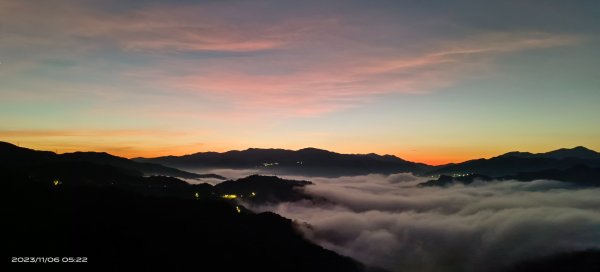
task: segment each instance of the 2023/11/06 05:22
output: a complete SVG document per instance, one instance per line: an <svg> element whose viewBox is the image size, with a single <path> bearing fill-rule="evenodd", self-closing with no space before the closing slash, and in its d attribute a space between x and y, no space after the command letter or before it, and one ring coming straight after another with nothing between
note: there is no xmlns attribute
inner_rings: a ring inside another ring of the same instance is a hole
<svg viewBox="0 0 600 272"><path fill-rule="evenodd" d="M88 262L88 258L86 257L12 257L11 263L16 263L86 263Z"/></svg>

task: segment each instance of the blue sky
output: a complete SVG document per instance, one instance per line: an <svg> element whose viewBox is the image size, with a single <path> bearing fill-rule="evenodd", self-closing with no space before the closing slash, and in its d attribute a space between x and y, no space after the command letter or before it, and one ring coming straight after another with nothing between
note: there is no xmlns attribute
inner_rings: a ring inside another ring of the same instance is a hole
<svg viewBox="0 0 600 272"><path fill-rule="evenodd" d="M0 83L0 139L35 148L64 152L78 150L106 151L126 157L151 156L260 147L299 148L310 146L342 152L393 154L410 160L439 163L491 156L514 150L539 151L582 145L599 150L600 83L599 37L600 29L600 4L596 1L351 1L60 1L51 3L34 1L0 1Z"/></svg>

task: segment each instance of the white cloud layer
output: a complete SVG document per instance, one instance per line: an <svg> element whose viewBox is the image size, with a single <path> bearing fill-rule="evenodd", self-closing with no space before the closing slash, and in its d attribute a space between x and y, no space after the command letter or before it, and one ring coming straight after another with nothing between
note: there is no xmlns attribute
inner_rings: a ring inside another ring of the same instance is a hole
<svg viewBox="0 0 600 272"><path fill-rule="evenodd" d="M391 176L373 175L330 179L295 177L313 181L317 184L305 188L307 193L332 200L330 204L317 204L309 202L287 203L257 209L269 210L310 225L302 228L306 236L325 247L357 259L367 264L383 267L395 271L487 271L498 269L524 259L562 252L585 249L600 246L600 188L578 188L561 182L541 180L526 183L513 181L478 183L468 186L458 185L446 188L423 188L415 186L424 179L407 174L396 174Z"/></svg>

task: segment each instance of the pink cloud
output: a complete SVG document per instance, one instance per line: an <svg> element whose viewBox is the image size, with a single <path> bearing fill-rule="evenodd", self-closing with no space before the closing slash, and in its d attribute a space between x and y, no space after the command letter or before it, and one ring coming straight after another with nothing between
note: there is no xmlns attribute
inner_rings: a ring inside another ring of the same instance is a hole
<svg viewBox="0 0 600 272"><path fill-rule="evenodd" d="M540 33L492 33L460 41L444 42L426 52L409 57L403 52L381 54L378 50L365 49L336 52L326 48L318 49L330 53L320 57L307 56L297 56L297 58L263 57L259 59L247 58L223 61L199 68L195 67L193 63L180 68L181 74L158 73L154 74L165 87L189 93L199 93L221 98L234 104L237 109L255 113L265 111L281 115L294 116L312 116L362 105L381 95L396 93L423 94L450 86L470 77L482 76L493 67L493 60L504 54L526 50L569 45L578 42L577 37L551 35ZM283 73L254 73L253 68L274 71L291 71Z"/></svg>
<svg viewBox="0 0 600 272"><path fill-rule="evenodd" d="M84 46L94 47L95 42L112 44L122 51L140 51L163 59L148 66L127 69L121 74L141 88L148 86L164 90L173 99L194 99L202 95L229 106L226 110L209 113L199 110L199 114L207 115L250 116L272 116L283 117L318 116L322 114L360 106L388 94L424 94L448 87L475 76L489 76L485 73L493 68L494 60L504 54L527 50L570 45L578 42L579 38L574 36L533 32L489 32L458 39L440 39L428 37L434 42L406 41L415 45L412 50L401 48L396 44L373 42L377 37L396 34L385 32L387 28L373 30L368 27L353 25L350 17L330 18L311 16L262 20L258 10L227 9L226 5L208 4L181 6L151 6L120 13L113 13L87 8L77 2L65 2L60 5L41 5L18 1L0 13L9 28L25 33L32 29L47 30L48 34L19 36L9 35L7 41L25 45L28 38L36 44L41 41L45 46L62 48L67 44L81 44L81 38L92 40ZM187 59L180 56L166 57L160 53L199 51L240 52L269 51L264 54L250 54L236 57ZM19 11L27 11L29 20L24 21ZM252 19L244 19L247 12L253 15Z"/></svg>
<svg viewBox="0 0 600 272"><path fill-rule="evenodd" d="M0 13L6 26L18 32L7 33L5 41L21 45L31 43L48 46L68 46L72 44L81 45L81 38L115 43L124 49L150 51L156 50L169 51L215 51L236 52L255 51L276 48L284 44L288 36L298 34L294 31L285 35L280 31L275 30L275 35L271 29L248 24L244 25L229 23L227 18L216 16L212 7L200 6L157 6L134 10L123 13L112 13L87 7L77 2L65 1L50 5L21 1L3 5L3 9ZM24 35L16 33L30 33L36 35ZM276 29L282 26L274 26L270 28ZM298 25L298 32L303 29ZM28 20L23 20L24 15Z"/></svg>

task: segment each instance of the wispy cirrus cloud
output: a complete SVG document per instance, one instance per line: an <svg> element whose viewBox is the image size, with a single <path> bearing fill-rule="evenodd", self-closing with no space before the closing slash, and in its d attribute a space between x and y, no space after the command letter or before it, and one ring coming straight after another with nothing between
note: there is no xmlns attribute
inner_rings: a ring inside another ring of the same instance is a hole
<svg viewBox="0 0 600 272"><path fill-rule="evenodd" d="M9 30L4 37L5 41L21 45L29 43L33 44L59 47L64 46L104 46L112 44L123 50L134 50L156 52L206 51L229 52L242 52L266 50L280 47L293 40L315 30L315 28L334 21L330 19L317 20L312 22L288 21L277 24L230 21L243 12L239 11L221 13L223 6L205 5L150 5L139 8L117 12L83 4L77 1L63 1L53 4L20 1L4 4L4 9L0 13L3 22ZM26 14L29 20L22 20L22 14Z"/></svg>
<svg viewBox="0 0 600 272"><path fill-rule="evenodd" d="M434 37L425 35L413 40L404 39L412 35L376 23L356 21L350 14L340 13L333 16L327 12L268 18L260 16L269 13L269 8L260 5L244 4L238 9L228 9L227 5L216 3L173 5L144 5L116 11L99 5L84 5L79 2L65 1L53 5L19 1L4 5L1 19L8 31L5 45L34 46L43 45L49 52L36 54L57 54L62 58L92 59L84 66L93 71L137 83L135 88L158 87L170 95L170 99L196 99L197 93L228 105L227 111L234 111L261 119L266 115L282 117L316 116L349 108L364 106L382 95L399 93L422 94L437 91L475 77L490 76L485 72L493 69L495 59L505 54L529 50L573 45L581 40L579 36L530 31L512 32L508 31L484 32L456 37ZM97 60L107 48L119 51L123 54L135 53L146 59L143 66L116 59L107 61ZM35 63L31 60L23 60L28 63L24 69L35 69ZM115 70L107 71L107 66L114 66ZM28 20L22 20L22 14L27 14Z"/></svg>
<svg viewBox="0 0 600 272"><path fill-rule="evenodd" d="M586 124L588 119L554 115L537 104L530 107L516 93L528 93L531 102L535 92L554 92L547 100L559 105L565 91L573 89L579 99L568 106L583 116L595 116L588 103L594 99L592 72L597 62L592 55L597 32L592 10L583 5L547 4L554 12L541 13L535 4L497 3L482 5L472 1L447 2L379 1L365 5L363 1L214 1L85 1L65 0L48 2L24 1L0 1L0 118L0 128L36 129L54 127L65 129L131 127L153 130L180 127L200 131L208 127L220 131L210 137L178 139L187 143L208 142L217 149L226 145L238 147L270 146L277 142L283 147L295 148L321 140L324 147L352 152L371 152L363 142L377 143L382 153L399 143L427 141L432 152L439 153L439 141L447 141L452 145L464 140L462 136L450 140L422 127L409 134L404 127L382 124L395 123L410 126L427 123L442 131L459 130L458 122L470 127L486 127L490 120L498 123L499 137L484 133L487 139L524 139L510 134L523 128L545 127L542 136L554 131L554 122ZM515 125L514 117L504 114L504 102L519 104L521 115L530 117L526 125ZM89 136L53 136L56 132L37 135L38 143L46 139L66 144ZM137 135L116 134L107 142L122 146L140 142ZM553 84L537 79L547 76L558 81L567 78L575 83ZM165 138L161 135L149 133L144 144L157 143ZM469 110L477 111L489 102L496 105L484 114L467 114ZM510 91L504 99L489 100L502 95L501 90ZM34 136L19 135L12 138L34 140ZM569 61L570 69L555 68ZM446 104L446 94L457 99ZM117 139L131 139L125 144Z"/></svg>
<svg viewBox="0 0 600 272"><path fill-rule="evenodd" d="M459 41L444 41L431 48L423 49L413 55L391 49L383 53L375 48L355 47L351 50L339 51L326 45L318 50L329 53L316 56L300 54L282 57L278 55L238 58L198 68L192 63L188 66L174 68L178 73L164 73L156 78L157 83L191 93L208 93L234 103L239 110L258 111L265 109L289 116L312 116L348 108L362 106L380 95L397 93L414 94L423 94L442 89L471 78L490 76L494 60L505 54L535 49L558 47L576 44L580 41L579 37L564 35L553 35L545 33L489 33ZM271 72L255 72L255 70L266 70ZM300 43L311 43L306 41L296 41Z"/></svg>

